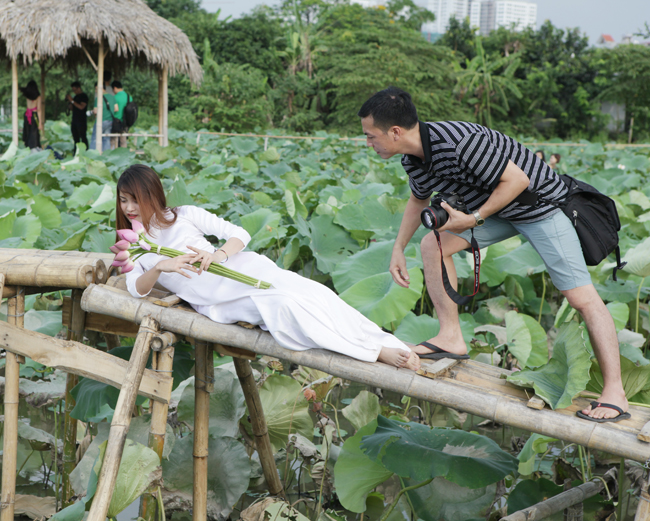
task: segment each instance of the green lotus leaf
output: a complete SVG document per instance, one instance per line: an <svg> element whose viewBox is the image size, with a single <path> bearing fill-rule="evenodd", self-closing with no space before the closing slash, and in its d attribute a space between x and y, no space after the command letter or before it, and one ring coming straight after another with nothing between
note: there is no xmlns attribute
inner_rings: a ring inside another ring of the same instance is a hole
<svg viewBox="0 0 650 521"><path fill-rule="evenodd" d="M527 369L508 375L508 381L516 385L524 387L533 387L536 393L554 409L566 408L572 403L572 399L585 389L589 379L589 370L591 366L590 355L582 335L584 329L573 321L562 326L554 344L553 355L549 363L535 370Z"/></svg>
<svg viewBox="0 0 650 521"><path fill-rule="evenodd" d="M624 329L629 319L629 307L625 303L617 302L611 302L606 305L611 314L615 324L616 330L618 332Z"/></svg>
<svg viewBox="0 0 650 521"><path fill-rule="evenodd" d="M93 182L79 186L73 190L72 195L65 200L66 206L70 209L78 211L91 206L96 201L103 190L104 186L98 184Z"/></svg>
<svg viewBox="0 0 650 521"><path fill-rule="evenodd" d="M214 390L210 394L209 432L213 436L223 436L236 437L239 430L239 420L243 417L245 410L244 396L238 378L232 373L226 369L220 368L215 368ZM186 386L178 405L177 412L178 420L194 426L194 414L195 392L194 379Z"/></svg>
<svg viewBox="0 0 650 521"><path fill-rule="evenodd" d="M172 207L187 205L191 205L195 204L193 199L190 195L185 181L179 177L175 179L170 190L168 191L167 198L167 206Z"/></svg>
<svg viewBox="0 0 650 521"><path fill-rule="evenodd" d="M650 391L650 364L638 366L632 361L622 356L620 358L622 381L626 396L631 397L640 392ZM594 360L591 367L590 373L591 377L586 389L599 394L603 391L603 377L601 369L596 361Z"/></svg>
<svg viewBox="0 0 650 521"><path fill-rule="evenodd" d="M650 276L650 236L632 249L627 251L622 260L627 263L622 270L643 278Z"/></svg>
<svg viewBox="0 0 650 521"><path fill-rule="evenodd" d="M373 421L359 429L357 433L344 442L334 468L334 479L337 496L342 505L347 509L353 512L359 513L366 511L366 499L369 493L382 483L391 477L393 473L380 464L374 461L361 451L362 438L373 433L377 427L377 421Z"/></svg>
<svg viewBox="0 0 650 521"><path fill-rule="evenodd" d="M421 315L417 316L410 311L404 318L397 329L394 334L402 341L417 344L424 340L431 338L437 335L440 329L440 325L438 320L428 315Z"/></svg>
<svg viewBox="0 0 650 521"><path fill-rule="evenodd" d="M312 252L317 261L317 266L320 271L324 273L331 273L342 260L359 249L358 245L343 228L333 223L332 217L327 215L320 215L312 218L309 222L311 230L310 238Z"/></svg>
<svg viewBox="0 0 650 521"><path fill-rule="evenodd" d="M485 520L496 497L497 485L491 484L485 487L473 488L463 487L451 481L438 477L425 486L406 492L415 511L416 518L425 521L440 521L445 520L464 521ZM404 486L412 486L418 484L414 479L404 479Z"/></svg>
<svg viewBox="0 0 650 521"><path fill-rule="evenodd" d="M291 377L280 375L271 375L265 381L259 391L262 405L267 424L270 440L275 453L285 447L290 433L299 433L311 441L313 437L313 422L308 410L308 403L304 397L301 384ZM246 429L251 431L249 422L245 420Z"/></svg>
<svg viewBox="0 0 650 521"><path fill-rule="evenodd" d="M62 320L62 311L55 311L37 310L31 309L25 313L25 328L30 330L39 332L54 337L60 332L63 327Z"/></svg>
<svg viewBox="0 0 650 521"><path fill-rule="evenodd" d="M381 411L378 395L362 390L352 401L349 405L342 409L343 415L350 421L357 431L369 423L377 418Z"/></svg>
<svg viewBox="0 0 650 521"><path fill-rule="evenodd" d="M557 439L535 433L533 433L527 441L518 456L519 463L518 470L521 475L529 475L533 473L535 469L534 469L536 454L544 454L548 449L548 443L555 441L557 441Z"/></svg>
<svg viewBox="0 0 650 521"><path fill-rule="evenodd" d="M230 140L230 145L235 153L240 156L246 156L259 149L259 146L256 138L236 137L232 137Z"/></svg>
<svg viewBox="0 0 650 521"><path fill-rule="evenodd" d="M563 487L554 483L547 479L541 478L536 480L523 480L518 483L508 497L507 503L508 505L508 514L512 514L555 496L563 491Z"/></svg>
<svg viewBox="0 0 650 521"><path fill-rule="evenodd" d="M496 268L506 274L512 274L522 276L529 276L536 273L540 273L546 271L546 267L540 256L528 241L514 250L493 260Z"/></svg>
<svg viewBox="0 0 650 521"><path fill-rule="evenodd" d="M423 287L423 276L420 268L412 268L408 271L410 278L410 288L403 288L395 283L390 273L383 273L367 277L352 286L339 295L342 299L381 327L392 329L391 324L402 320L420 298Z"/></svg>
<svg viewBox="0 0 650 521"><path fill-rule="evenodd" d="M54 203L48 198L39 194L34 197L34 202L31 206L32 213L38 217L43 228L48 228L52 229L60 226L62 221L60 212Z"/></svg>
<svg viewBox="0 0 650 521"><path fill-rule="evenodd" d="M281 220L281 215L267 208L260 208L257 210L241 217L241 224L251 236L251 240L247 247L253 251L267 247L273 240L280 239L286 235L286 228L279 225Z"/></svg>
<svg viewBox="0 0 650 521"><path fill-rule="evenodd" d="M519 360L521 368L526 367L532 368L542 366L548 362L548 347L546 333L539 323L533 317L513 311L509 311L505 316L508 350Z"/></svg>
<svg viewBox="0 0 650 521"><path fill-rule="evenodd" d="M12 237L19 237L23 238L26 247L32 247L40 235L42 228L41 222L37 216L33 214L17 217L13 224L12 233Z"/></svg>
<svg viewBox="0 0 650 521"><path fill-rule="evenodd" d="M380 416L377 419L378 425L374 434L364 437L361 448L370 458L382 464L389 470L403 477L407 477L417 483L431 478L442 477L461 486L474 489L485 487L502 479L507 475L516 472L518 460L504 451L493 441L486 437L464 431L430 427L413 422L403 423Z"/></svg>
<svg viewBox="0 0 650 521"><path fill-rule="evenodd" d="M236 439L225 437L215 438L211 436L208 440L208 503L217 513L219 519L227 519L234 505L248 488L251 474L251 464L244 445ZM163 460L162 466L166 490L185 492L191 498L193 487L193 434L189 434L176 442L174 449L167 460Z"/></svg>

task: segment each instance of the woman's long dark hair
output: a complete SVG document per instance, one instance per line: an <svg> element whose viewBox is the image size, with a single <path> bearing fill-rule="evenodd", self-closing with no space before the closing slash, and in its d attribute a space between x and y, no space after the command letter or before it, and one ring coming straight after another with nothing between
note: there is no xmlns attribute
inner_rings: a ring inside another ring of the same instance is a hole
<svg viewBox="0 0 650 521"><path fill-rule="evenodd" d="M117 185L116 213L117 229L132 229L131 223L121 209L120 198L120 193L128 194L134 198L138 204L143 226L149 233L152 220L157 228L167 228L176 222L177 214L176 208L168 208L164 191L161 181L155 171L146 165L136 164L126 169L119 178ZM172 217L167 212L171 211Z"/></svg>
<svg viewBox="0 0 650 521"><path fill-rule="evenodd" d="M36 100L40 96L40 92L36 83L35 80L30 80L25 87L20 87L21 91L26 98L32 101Z"/></svg>

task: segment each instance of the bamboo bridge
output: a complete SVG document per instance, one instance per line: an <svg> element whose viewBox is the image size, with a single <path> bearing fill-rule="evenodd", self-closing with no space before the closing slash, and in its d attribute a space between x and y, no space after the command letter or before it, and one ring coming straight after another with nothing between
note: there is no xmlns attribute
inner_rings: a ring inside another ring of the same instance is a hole
<svg viewBox="0 0 650 521"><path fill-rule="evenodd" d="M205 521L207 514L207 456L209 397L213 381L212 350L232 356L251 417L256 444L269 490L274 495L284 495L273 458L263 413L249 361L262 354L320 370L335 376L452 408L503 424L552 437L640 462L650 459L650 408L631 406L632 419L615 423L597 423L579 419L574 413L588 404L589 400L578 397L567 409L549 410L529 391L508 383L505 378L510 371L474 361L441 360L434 362L423 361L423 369L417 373L379 363L367 363L325 350L290 351L277 344L270 334L259 329L217 323L195 312L174 295L155 288L147 298L135 299L126 291L124 277L108 277L106 266L114 256L102 254L12 249L0 249L0 281L3 297L8 299L8 323L0 322L0 346L7 351L5 374L5 411L1 521L13 521L16 475L19 364L27 357L50 367L59 368L68 373L67 398L79 375L108 383L121 389L110 432L107 451L88 520L105 521L137 393L152 399L151 447L161 456L172 381L173 343L182 336L195 345L196 373L194 456L195 471L193 521ZM24 299L26 294L52 291L56 289L72 289L72 297L64 302L63 323L69 327L66 341L23 329ZM117 345L118 336L136 337L132 358L127 362L81 343L85 330L103 332L109 345ZM139 515L152 520L156 505L155 497L144 495ZM76 421L69 417L70 408L66 398L66 438L76 431ZM74 446L71 454L64 451L64 468L74 469ZM144 369L151 350L154 355L152 369ZM72 495L71 485L64 481L64 494ZM649 502L641 500L639 509Z"/></svg>

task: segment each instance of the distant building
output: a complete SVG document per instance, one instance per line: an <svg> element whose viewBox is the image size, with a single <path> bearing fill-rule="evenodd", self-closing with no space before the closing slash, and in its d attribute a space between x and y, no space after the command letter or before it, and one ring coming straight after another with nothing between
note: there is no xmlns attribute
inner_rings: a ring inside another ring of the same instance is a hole
<svg viewBox="0 0 650 521"><path fill-rule="evenodd" d="M426 6L427 9L435 14L435 21L423 24L421 31L429 36L430 41L436 39L436 35L442 35L447 31L450 19L454 17L459 20L463 20L468 16L468 12L470 0L428 0Z"/></svg>
<svg viewBox="0 0 650 521"><path fill-rule="evenodd" d="M598 45L609 48L614 48L616 45L614 38L611 35L607 34L601 34L601 35L597 41L597 45Z"/></svg>

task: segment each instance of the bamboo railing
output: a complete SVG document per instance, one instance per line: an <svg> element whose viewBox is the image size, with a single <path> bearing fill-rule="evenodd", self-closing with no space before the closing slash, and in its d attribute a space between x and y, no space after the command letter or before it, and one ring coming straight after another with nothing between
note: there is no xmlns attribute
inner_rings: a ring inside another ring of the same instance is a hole
<svg viewBox="0 0 650 521"><path fill-rule="evenodd" d="M644 463L650 453L650 446L637 438L638 431L650 420L650 409L631 406L632 419L614 424L589 422L575 416L575 412L589 404L587 399L576 399L571 407L561 410L533 410L527 406L529 398L525 391L510 384L502 378L508 371L471 361L460 364L453 378L426 378L406 369L398 369L379 363L366 363L331 352L320 350L293 351L283 348L275 342L270 334L260 330L216 323L199 314L171 307L162 307L144 299L135 299L125 292L113 287L93 285L84 291L81 305L86 312L103 314L139 324L146 315L154 317L164 329L199 340L231 346L278 358L323 371L336 376L450 407L501 423L564 440Z"/></svg>

